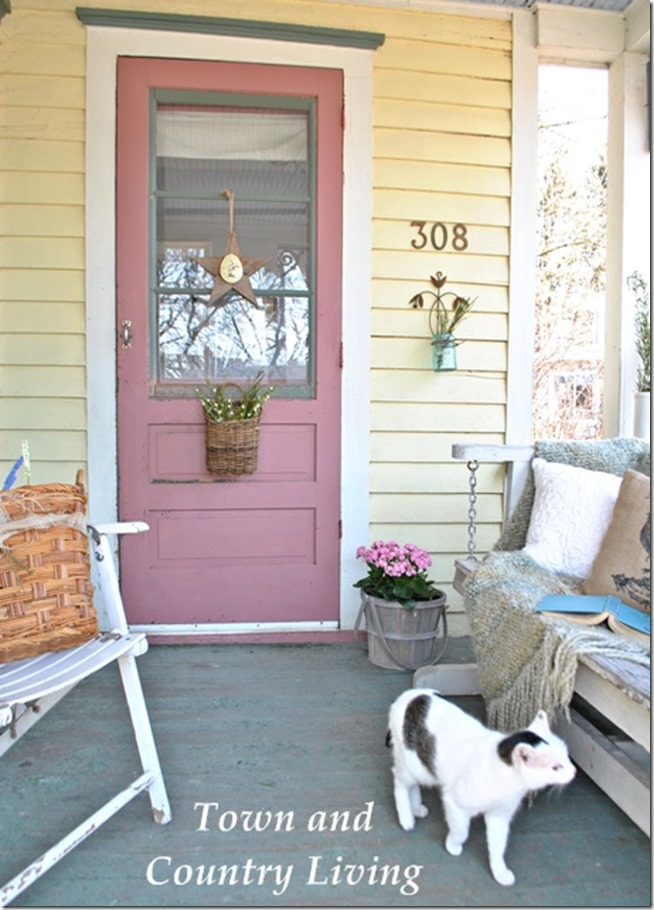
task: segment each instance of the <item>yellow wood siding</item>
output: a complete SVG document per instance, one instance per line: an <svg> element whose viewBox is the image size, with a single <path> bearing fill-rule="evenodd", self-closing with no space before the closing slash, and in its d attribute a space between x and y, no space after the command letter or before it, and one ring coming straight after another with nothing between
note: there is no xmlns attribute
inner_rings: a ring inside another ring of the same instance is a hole
<svg viewBox="0 0 654 910"><path fill-rule="evenodd" d="M447 593L454 615L462 608L451 586L454 558L467 552L467 470L450 459L451 442L468 438L503 439L505 420L509 261L511 135L511 22L478 23L474 18L434 15L429 28L417 27L413 16L394 13L384 25L387 40L375 55L374 102L374 203L371 496L371 538L409 540L429 549L434 558L432 575ZM457 350L459 370L447 373L433 373L427 311L409 308L408 299L429 287L429 276L439 271L448 276L447 288L478 300L456 335L465 341ZM478 547L489 548L497 537L501 500L501 476L497 470L480 470ZM412 249L413 221L442 222L451 230L454 223L466 224L469 244L465 251Z"/></svg>
<svg viewBox="0 0 654 910"><path fill-rule="evenodd" d="M228 17L384 32L387 40L373 55L373 268L370 539L390 537L426 546L434 556L434 578L449 594L455 612L461 608L451 589L452 559L466 551L466 470L450 460L451 443L467 438L502 442L505 425L510 209L511 127L511 20L502 10L496 18L438 12L320 3L307 0L228 0L217 10L214 0L86 0L86 6ZM29 438L36 481L73 476L75 467L86 462L84 212L85 30L75 15L76 0L12 0L13 11L0 22L0 359L0 404L4 414L0 474L20 451L20 439ZM457 334L466 342L457 349L460 369L454 373L433 373L426 311L412 309L407 303L437 270L448 275L448 288L479 299ZM463 252L412 249L412 220L466 224L469 247ZM479 545L488 546L496 536L501 497L499 472L488 471L479 505L483 523Z"/></svg>
<svg viewBox="0 0 654 910"><path fill-rule="evenodd" d="M1 474L21 452L21 440L28 439L32 460L32 479L36 482L56 479L73 480L77 467L86 464L86 399L84 276L84 209L85 35L74 15L72 4L18 2L0 24L0 393L2 416Z"/></svg>

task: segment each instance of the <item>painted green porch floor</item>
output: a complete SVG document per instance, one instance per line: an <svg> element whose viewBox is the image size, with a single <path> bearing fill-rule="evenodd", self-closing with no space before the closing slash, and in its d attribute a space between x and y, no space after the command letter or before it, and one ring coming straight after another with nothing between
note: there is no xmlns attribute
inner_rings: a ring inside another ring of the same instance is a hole
<svg viewBox="0 0 654 910"><path fill-rule="evenodd" d="M482 824L478 819L461 858L450 857L443 848L444 825L436 792L426 794L431 813L411 834L401 831L394 814L389 752L384 745L386 714L391 701L411 683L411 674L373 667L356 644L325 645L157 646L138 661L173 809L173 823L163 827L153 824L147 797L142 794L16 900L13 906L419 906L650 906L650 841L582 774L562 793L542 794L516 817L507 855L518 881L511 889L496 885L488 871ZM116 670L112 666L81 685L48 714L0 760L0 879L4 882L139 773ZM181 884L192 869L235 865L235 884ZM280 830L246 831L242 813L248 810L270 812ZM349 884L332 869L340 865L363 866L361 881ZM398 866L396 883L370 884L384 866ZM335 812L343 813L337 830L309 830L323 820L328 827ZM218 809L207 809L207 830L202 832L200 803L218 803ZM467 698L458 703L479 716L481 701ZM457 644L448 647L447 660L457 659ZM278 881L264 866L280 867ZM414 879L412 866L422 867Z"/></svg>

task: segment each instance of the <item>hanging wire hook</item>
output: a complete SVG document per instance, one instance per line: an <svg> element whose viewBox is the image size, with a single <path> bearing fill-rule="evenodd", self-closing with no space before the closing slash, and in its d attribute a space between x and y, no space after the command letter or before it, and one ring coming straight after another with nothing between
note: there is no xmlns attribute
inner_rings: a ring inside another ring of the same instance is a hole
<svg viewBox="0 0 654 910"><path fill-rule="evenodd" d="M230 226L229 228L230 234L234 234L234 195L233 191L226 189L222 190L222 195L226 197L228 201L229 211L229 222Z"/></svg>

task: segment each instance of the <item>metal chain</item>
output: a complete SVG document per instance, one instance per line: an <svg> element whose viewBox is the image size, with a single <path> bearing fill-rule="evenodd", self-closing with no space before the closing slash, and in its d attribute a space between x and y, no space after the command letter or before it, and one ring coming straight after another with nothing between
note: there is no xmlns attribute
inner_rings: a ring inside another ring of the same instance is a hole
<svg viewBox="0 0 654 910"><path fill-rule="evenodd" d="M469 502L468 517L469 521L468 526L468 554L470 558L474 558L476 547L476 520L477 514L476 510L477 494L476 495L477 479L476 475L479 465L478 460L472 460L467 462L467 466L469 471Z"/></svg>

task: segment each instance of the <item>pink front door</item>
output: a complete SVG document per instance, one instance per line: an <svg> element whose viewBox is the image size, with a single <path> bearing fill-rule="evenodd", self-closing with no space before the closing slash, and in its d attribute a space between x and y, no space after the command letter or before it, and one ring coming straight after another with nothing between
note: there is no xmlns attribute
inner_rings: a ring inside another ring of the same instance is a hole
<svg viewBox="0 0 654 910"><path fill-rule="evenodd" d="M131 624L336 622L339 616L340 388L342 108L342 73L334 70L122 57L118 71L117 166L117 324L119 516L123 519L143 519L150 525L150 533L130 540L121 552L121 583ZM206 383L233 380L248 384L260 370L277 391L264 407L257 473L229 480L206 471L203 414L194 390ZM257 305L234 293L209 305L213 276L196 261L224 254L230 223L225 188L234 193L233 224L244 261L267 262L249 276Z"/></svg>

